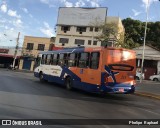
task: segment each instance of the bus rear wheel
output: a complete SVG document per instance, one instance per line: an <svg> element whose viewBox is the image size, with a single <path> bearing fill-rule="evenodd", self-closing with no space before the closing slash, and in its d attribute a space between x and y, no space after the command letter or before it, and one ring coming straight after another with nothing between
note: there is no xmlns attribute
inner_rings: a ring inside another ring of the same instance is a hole
<svg viewBox="0 0 160 128"><path fill-rule="evenodd" d="M44 79L43 74L44 73L40 72L39 77L40 82L44 82Z"/></svg>
<svg viewBox="0 0 160 128"><path fill-rule="evenodd" d="M70 77L67 77L65 80L65 85L68 90L71 90L72 88L72 81Z"/></svg>

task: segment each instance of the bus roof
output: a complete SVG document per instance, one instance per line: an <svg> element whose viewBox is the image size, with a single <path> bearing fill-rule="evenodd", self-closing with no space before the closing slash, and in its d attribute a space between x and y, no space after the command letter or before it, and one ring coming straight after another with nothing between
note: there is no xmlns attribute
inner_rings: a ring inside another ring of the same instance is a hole
<svg viewBox="0 0 160 128"><path fill-rule="evenodd" d="M51 54L58 53L56 54L61 53L74 53L78 52L91 51L100 51L104 49L113 50L124 50L132 52L136 52L135 51L128 49L122 48L108 47L107 48L101 47L85 47L81 46L83 47L79 46L81 47L76 47L66 48L58 50L50 51L42 51L38 53L41 54Z"/></svg>

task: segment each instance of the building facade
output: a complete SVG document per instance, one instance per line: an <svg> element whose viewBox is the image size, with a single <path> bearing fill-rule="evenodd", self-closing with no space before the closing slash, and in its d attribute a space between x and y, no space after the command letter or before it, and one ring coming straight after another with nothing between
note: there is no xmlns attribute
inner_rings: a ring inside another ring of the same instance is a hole
<svg viewBox="0 0 160 128"><path fill-rule="evenodd" d="M144 61L143 68L144 66L143 70L145 77L145 79L149 79L150 76L156 74L160 74L160 50L157 49L151 46L147 45L145 47ZM137 71L141 71L142 56L143 46L141 46L133 49L136 51L137 63Z"/></svg>
<svg viewBox="0 0 160 128"><path fill-rule="evenodd" d="M9 68L13 63L14 58L16 58L15 65L16 69L18 66L20 57L21 57L22 48L15 49L17 48L13 47L0 47L0 67L2 67ZM15 57L15 53L17 51L16 55Z"/></svg>
<svg viewBox="0 0 160 128"><path fill-rule="evenodd" d="M55 39L54 37L50 38L39 37L25 36L24 39L22 50L22 57L20 61L19 68L20 69L30 70L33 71L34 67L35 59L40 51L46 51L51 50L51 48L54 43Z"/></svg>
<svg viewBox="0 0 160 128"><path fill-rule="evenodd" d="M65 7L63 8L59 8L59 11L57 23L57 29L56 33L57 33L56 37L55 46L60 47L60 46L65 47L80 46L78 45L83 46L96 47L101 46L101 43L96 37L102 34L102 30L100 30L97 26L96 22L103 24L112 22L116 23L118 28L117 31L124 31L124 28L120 19L120 18L111 17L107 17L107 8L77 8L73 7L69 8ZM111 37L111 39L109 43L109 45L113 46L115 41L113 37Z"/></svg>

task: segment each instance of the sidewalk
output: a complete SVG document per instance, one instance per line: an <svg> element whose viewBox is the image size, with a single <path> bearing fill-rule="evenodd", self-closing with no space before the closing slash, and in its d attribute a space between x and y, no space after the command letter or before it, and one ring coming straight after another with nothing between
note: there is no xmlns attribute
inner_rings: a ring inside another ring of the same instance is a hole
<svg viewBox="0 0 160 128"><path fill-rule="evenodd" d="M18 69L14 70L10 70L12 71L19 72L32 73L33 73L33 71L22 69L20 70Z"/></svg>
<svg viewBox="0 0 160 128"><path fill-rule="evenodd" d="M148 97L153 98L160 100L160 81L158 82L156 82L148 80L143 80L141 84L138 80L137 83L135 94L136 94L136 95Z"/></svg>

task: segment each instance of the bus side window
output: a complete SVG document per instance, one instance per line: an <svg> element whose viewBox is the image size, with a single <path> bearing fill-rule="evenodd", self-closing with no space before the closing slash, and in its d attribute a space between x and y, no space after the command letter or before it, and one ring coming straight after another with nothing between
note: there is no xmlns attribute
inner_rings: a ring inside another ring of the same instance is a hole
<svg viewBox="0 0 160 128"><path fill-rule="evenodd" d="M51 54L48 54L46 58L47 58L46 63L48 65L50 65Z"/></svg>
<svg viewBox="0 0 160 128"><path fill-rule="evenodd" d="M71 53L70 55L69 53L68 62L68 67L75 67L76 65L76 54L75 53Z"/></svg>
<svg viewBox="0 0 160 128"><path fill-rule="evenodd" d="M44 53L42 56L42 64L45 64L46 55Z"/></svg>
<svg viewBox="0 0 160 128"><path fill-rule="evenodd" d="M37 56L37 59L36 57L34 68L40 66L41 62L41 57Z"/></svg>
<svg viewBox="0 0 160 128"><path fill-rule="evenodd" d="M63 66L67 64L67 54L60 54L59 57L58 65Z"/></svg>
<svg viewBox="0 0 160 128"><path fill-rule="evenodd" d="M87 68L87 67L89 64L89 53L81 53L79 54L78 67L83 68Z"/></svg>
<svg viewBox="0 0 160 128"><path fill-rule="evenodd" d="M49 61L50 65L53 65L53 54L51 54L50 63Z"/></svg>
<svg viewBox="0 0 160 128"><path fill-rule="evenodd" d="M53 61L52 65L57 65L58 59L58 54L53 54Z"/></svg>
<svg viewBox="0 0 160 128"><path fill-rule="evenodd" d="M93 69L98 69L99 65L99 61L100 53L98 52L92 52L91 55L90 64L90 68Z"/></svg>
<svg viewBox="0 0 160 128"><path fill-rule="evenodd" d="M42 64L44 64L43 59L44 59L44 55L42 55L41 65Z"/></svg>

